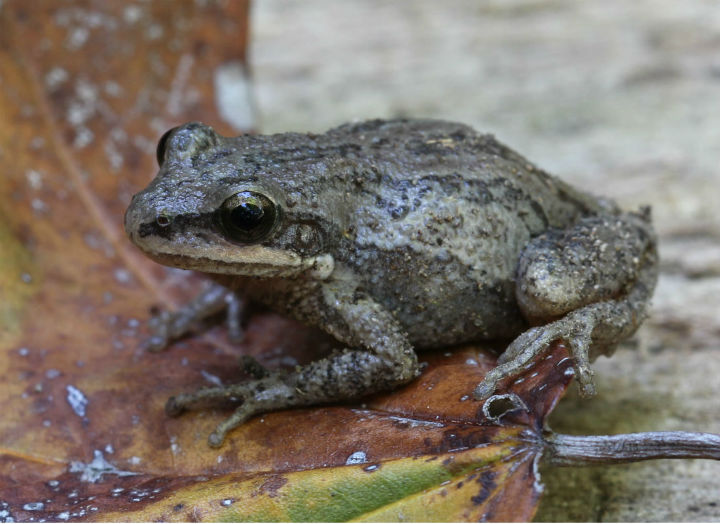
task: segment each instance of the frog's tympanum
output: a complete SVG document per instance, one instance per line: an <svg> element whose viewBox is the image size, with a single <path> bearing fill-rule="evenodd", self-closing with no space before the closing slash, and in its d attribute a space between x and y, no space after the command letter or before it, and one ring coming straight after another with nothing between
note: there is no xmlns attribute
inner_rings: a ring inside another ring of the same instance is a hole
<svg viewBox="0 0 720 524"><path fill-rule="evenodd" d="M223 137L201 123L190 123L167 131L158 144L159 173L149 186L133 198L124 220L129 238L147 255L162 264L209 273L217 283L182 310L156 318L152 346L158 349L189 332L199 320L227 308L230 333L239 336L243 300L252 300L326 331L338 340L342 348L322 359L291 371L267 371L256 363L248 366L255 379L225 387L208 388L170 398L165 409L171 415L209 404L236 401L237 410L210 435L209 445L220 446L227 432L255 414L283 408L349 400L408 383L421 373L416 351L474 341L500 339L511 340L495 367L473 392L478 401L493 395L499 380L517 374L553 341L562 339L570 349L579 386L586 395L594 392L589 362L635 332L644 317L657 277L656 239L647 209L624 213L611 201L586 195L540 169L492 137L457 123L427 120L378 120L344 125L322 134Z"/></svg>

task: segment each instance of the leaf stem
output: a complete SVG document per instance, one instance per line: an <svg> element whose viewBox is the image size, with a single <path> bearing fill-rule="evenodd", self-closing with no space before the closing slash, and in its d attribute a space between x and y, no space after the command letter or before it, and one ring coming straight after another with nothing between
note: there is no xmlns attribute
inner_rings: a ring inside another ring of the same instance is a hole
<svg viewBox="0 0 720 524"><path fill-rule="evenodd" d="M546 463L556 466L583 466L605 464L617 464L656 459L673 458L698 458L720 460L720 435L677 431L678 432L653 432L600 436L576 436L550 433L544 437L545 447L543 459Z"/></svg>

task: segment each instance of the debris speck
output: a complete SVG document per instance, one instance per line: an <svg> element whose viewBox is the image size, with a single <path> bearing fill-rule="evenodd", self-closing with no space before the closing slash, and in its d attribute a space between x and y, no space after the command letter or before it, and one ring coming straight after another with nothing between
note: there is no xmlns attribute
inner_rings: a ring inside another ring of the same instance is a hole
<svg viewBox="0 0 720 524"><path fill-rule="evenodd" d="M393 416L386 417L390 420L397 422L401 424L406 425L411 428L418 427L443 427L442 423L428 421L398 416Z"/></svg>
<svg viewBox="0 0 720 524"><path fill-rule="evenodd" d="M45 506L43 502L30 502L32 503L27 503L23 505L23 509L27 511L39 511L43 510Z"/></svg>
<svg viewBox="0 0 720 524"><path fill-rule="evenodd" d="M134 5L130 5L125 8L123 12L123 20L129 24L132 24L136 22L140 19L142 15L142 11L140 7Z"/></svg>
<svg viewBox="0 0 720 524"><path fill-rule="evenodd" d="M89 30L84 27L74 27L70 32L67 39L67 45L68 49L72 50L76 50L80 48L85 44L88 39L89 35Z"/></svg>
<svg viewBox="0 0 720 524"><path fill-rule="evenodd" d="M32 276L28 273L22 273L21 275L21 279L24 283L28 284L31 283L32 280Z"/></svg>
<svg viewBox="0 0 720 524"><path fill-rule="evenodd" d="M123 91L121 86L116 82L112 81L108 81L104 87L105 92L109 95L113 97L117 97L121 96Z"/></svg>
<svg viewBox="0 0 720 524"><path fill-rule="evenodd" d="M29 353L30 352L28 348L27 347L23 347L18 349L18 354L21 356L27 356Z"/></svg>
<svg viewBox="0 0 720 524"><path fill-rule="evenodd" d="M104 458L102 451L95 449L93 460L86 464L80 461L72 461L69 468L70 473L81 473L80 481L94 483L103 478L103 475L132 476L137 475L138 473L120 470Z"/></svg>
<svg viewBox="0 0 720 524"><path fill-rule="evenodd" d="M31 202L31 206L34 211L38 213L42 213L47 211L47 206L44 201L38 198L34 198Z"/></svg>
<svg viewBox="0 0 720 524"><path fill-rule="evenodd" d="M64 69L60 67L53 67L45 76L45 83L47 87L50 91L53 91L66 82L69 76L68 72Z"/></svg>
<svg viewBox="0 0 720 524"><path fill-rule="evenodd" d="M366 453L362 451L356 451L351 454L347 459L345 465L361 464L366 463L367 461Z"/></svg>
<svg viewBox="0 0 720 524"><path fill-rule="evenodd" d="M114 272L114 276L117 281L121 283L126 284L130 282L131 276L129 272L125 269L121 268L117 268Z"/></svg>
<svg viewBox="0 0 720 524"><path fill-rule="evenodd" d="M156 40L161 38L163 34L163 27L158 24L152 24L148 29L146 34L149 40Z"/></svg>
<svg viewBox="0 0 720 524"><path fill-rule="evenodd" d="M223 499L221 503L222 505L227 507L228 506L232 505L234 502L234 500L232 499Z"/></svg>
<svg viewBox="0 0 720 524"><path fill-rule="evenodd" d="M94 137L94 133L88 128L84 126L80 125L76 129L76 134L73 142L73 146L78 149L81 149L92 143Z"/></svg>
<svg viewBox="0 0 720 524"><path fill-rule="evenodd" d="M4 522L9 523L15 522L14 518L10 512L8 503L0 500L0 522Z"/></svg>
<svg viewBox="0 0 720 524"><path fill-rule="evenodd" d="M170 446L172 454L177 454L182 450L177 442L177 436L171 436L170 439L171 446Z"/></svg>
<svg viewBox="0 0 720 524"><path fill-rule="evenodd" d="M50 379L54 379L58 377L62 374L59 370L55 369L48 369L45 374L46 378Z"/></svg>
<svg viewBox="0 0 720 524"><path fill-rule="evenodd" d="M67 394L67 400L73 410L77 415L81 417L85 417L86 413L86 409L89 401L85 395L79 389L72 385L66 386Z"/></svg>
<svg viewBox="0 0 720 524"><path fill-rule="evenodd" d="M209 382L217 386L223 387L223 384L220 378L204 370L201 370L201 375Z"/></svg>
<svg viewBox="0 0 720 524"><path fill-rule="evenodd" d="M42 187L42 174L36 170L30 169L25 174L28 184L32 189L37 190Z"/></svg>

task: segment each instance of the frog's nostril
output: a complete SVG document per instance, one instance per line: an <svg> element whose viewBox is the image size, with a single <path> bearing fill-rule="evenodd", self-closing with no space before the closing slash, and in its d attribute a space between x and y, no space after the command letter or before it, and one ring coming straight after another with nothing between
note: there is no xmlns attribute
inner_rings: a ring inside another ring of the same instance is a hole
<svg viewBox="0 0 720 524"><path fill-rule="evenodd" d="M170 225L172 221L172 217L166 213L164 212L160 212L156 217L155 222L156 220L157 225L164 228Z"/></svg>

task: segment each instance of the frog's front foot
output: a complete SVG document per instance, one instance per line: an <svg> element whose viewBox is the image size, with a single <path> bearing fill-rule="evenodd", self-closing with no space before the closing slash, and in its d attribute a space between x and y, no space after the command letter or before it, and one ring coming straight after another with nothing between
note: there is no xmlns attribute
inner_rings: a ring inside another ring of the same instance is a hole
<svg viewBox="0 0 720 524"><path fill-rule="evenodd" d="M187 410L216 405L234 404L238 406L232 415L219 424L207 440L211 447L219 447L229 431L242 424L254 415L281 409L354 399L372 393L389 389L408 382L420 373L415 354L401 352L397 358L382 357L365 350L348 350L333 353L328 357L297 368L292 371L268 371L248 357L244 358L245 370L253 375L255 379L233 385L200 389L194 393L178 395L169 399L165 407L166 414L176 416Z"/></svg>
<svg viewBox="0 0 720 524"><path fill-rule="evenodd" d="M151 334L150 338L145 342L147 349L153 352L161 351L174 341L184 336L201 330L204 321L225 310L227 311L227 321L229 336L234 341L240 341L243 337L241 325L244 304L242 299L234 292L218 284L212 284L198 296L190 302L176 311L163 311L151 318L148 324Z"/></svg>
<svg viewBox="0 0 720 524"><path fill-rule="evenodd" d="M592 333L596 323L597 310L600 305L596 304L571 313L561 319L546 325L529 329L516 338L499 358L497 366L489 372L484 379L473 391L474 399L483 400L491 396L496 390L501 380L518 375L525 370L532 360L545 351L552 342L562 339L566 344L573 360L576 380L583 396L591 396L595 394L593 374L589 364L589 351L592 340Z"/></svg>
<svg viewBox="0 0 720 524"><path fill-rule="evenodd" d="M288 374L280 372L273 372L261 378L233 385L208 388L201 389L193 393L177 395L168 399L165 408L167 415L175 417L187 410L219 404L241 404L235 410L232 415L220 423L208 438L208 442L211 447L219 447L224 440L227 433L234 428L240 425L254 415L302 403L296 398L299 394Z"/></svg>

